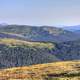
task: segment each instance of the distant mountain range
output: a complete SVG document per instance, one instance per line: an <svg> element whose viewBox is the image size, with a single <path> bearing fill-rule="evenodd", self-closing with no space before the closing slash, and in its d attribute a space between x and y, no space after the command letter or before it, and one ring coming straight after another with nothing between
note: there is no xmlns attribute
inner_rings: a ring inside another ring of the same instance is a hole
<svg viewBox="0 0 80 80"><path fill-rule="evenodd" d="M80 25L76 25L74 26L64 26L63 28L64 30L73 31L73 32L76 31L80 31Z"/></svg>
<svg viewBox="0 0 80 80"><path fill-rule="evenodd" d="M9 35L12 36L13 36L24 39L24 40L39 41L43 41L58 42L73 41L79 39L80 39L80 36L77 34L68 30L63 30L65 29L55 27L47 26L41 26L39 27L35 26L21 25L6 25L3 27L4 26L0 26L0 33L4 33Z"/></svg>

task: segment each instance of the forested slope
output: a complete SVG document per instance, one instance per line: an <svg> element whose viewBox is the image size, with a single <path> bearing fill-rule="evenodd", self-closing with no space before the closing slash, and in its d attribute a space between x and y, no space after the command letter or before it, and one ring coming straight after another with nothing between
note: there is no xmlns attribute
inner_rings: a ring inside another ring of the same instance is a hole
<svg viewBox="0 0 80 80"><path fill-rule="evenodd" d="M57 61L72 60L80 60L80 40L75 41L71 42L73 41L69 42L71 41L67 42L59 43L43 42L38 42L26 41L17 39L9 38L4 38L0 39L0 68L4 68L18 66L22 66L35 64L46 63Z"/></svg>
<svg viewBox="0 0 80 80"><path fill-rule="evenodd" d="M35 64L46 63L55 61L59 61L59 59L53 55L48 53L50 52L50 51L55 48L55 45L51 43L37 42L31 42L19 40L15 39L5 38L4 39L0 39L0 68L5 68L9 67L22 66Z"/></svg>

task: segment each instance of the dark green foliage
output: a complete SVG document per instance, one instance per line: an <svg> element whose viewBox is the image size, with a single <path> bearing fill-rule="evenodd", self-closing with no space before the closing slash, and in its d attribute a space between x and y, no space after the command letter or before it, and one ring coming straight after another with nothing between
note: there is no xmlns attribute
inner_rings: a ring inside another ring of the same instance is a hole
<svg viewBox="0 0 80 80"><path fill-rule="evenodd" d="M56 57L62 60L80 60L80 40L75 40L77 41L70 41L57 44L56 45L56 49L54 51Z"/></svg>
<svg viewBox="0 0 80 80"><path fill-rule="evenodd" d="M35 64L46 63L56 61L58 60L56 57L51 54L47 53L49 52L47 48L43 48L43 49L34 47L24 46L15 46L17 47L12 46L2 45L0 43L0 65L1 67L0 68L12 67L17 66L23 66Z"/></svg>
<svg viewBox="0 0 80 80"><path fill-rule="evenodd" d="M17 66L23 66L30 65L34 64L47 63L55 61L66 60L79 60L80 58L80 41L75 41L71 42L67 42L55 44L56 45L55 48L50 49L48 48L43 47L43 48L36 47L32 47L25 45L27 46L21 45L22 46L15 45L17 46L8 46L4 44L0 44L0 68L12 67Z"/></svg>

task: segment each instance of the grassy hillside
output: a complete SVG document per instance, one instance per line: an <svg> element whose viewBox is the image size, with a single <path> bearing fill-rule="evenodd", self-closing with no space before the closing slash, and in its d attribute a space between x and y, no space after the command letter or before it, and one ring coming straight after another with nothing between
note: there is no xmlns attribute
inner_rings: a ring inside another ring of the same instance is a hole
<svg viewBox="0 0 80 80"><path fill-rule="evenodd" d="M0 40L0 44L2 44L9 45L14 47L15 46L19 46L19 45L24 46L28 47L26 46L33 47L46 48L47 48L51 49L56 47L51 43L47 42L32 42L20 40L16 39L8 38L3 38L1 39Z"/></svg>
<svg viewBox="0 0 80 80"><path fill-rule="evenodd" d="M66 62L57 62L53 63L43 64L35 65L27 67L26 66L24 67L19 67L15 68L5 69L0 71L0 80L80 80L80 61L68 61Z"/></svg>

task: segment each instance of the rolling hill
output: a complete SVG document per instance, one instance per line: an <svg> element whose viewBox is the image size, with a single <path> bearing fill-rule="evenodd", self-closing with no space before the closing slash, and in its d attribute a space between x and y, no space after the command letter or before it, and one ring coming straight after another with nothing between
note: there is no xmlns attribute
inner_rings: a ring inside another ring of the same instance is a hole
<svg viewBox="0 0 80 80"><path fill-rule="evenodd" d="M80 60L80 40L78 36L77 36L72 32L64 30L60 28L45 26L39 27L35 26L19 25L7 25L3 27L0 26L0 68L6 68L11 67L24 66L36 64L47 63L56 62L54 61L75 60Z"/></svg>
<svg viewBox="0 0 80 80"><path fill-rule="evenodd" d="M3 38L11 38L23 40L27 40L28 39L24 39L26 38L18 34L7 33L5 32L0 32L0 39Z"/></svg>
<svg viewBox="0 0 80 80"><path fill-rule="evenodd" d="M55 48L55 44L54 44L47 42L32 42L15 39L7 38L3 38L1 39L0 40L0 68L4 68L13 67L22 66L35 64L46 63L55 61L59 61L59 59L55 56L51 54L48 53L51 51Z"/></svg>
<svg viewBox="0 0 80 80"><path fill-rule="evenodd" d="M36 27L38 26L19 25L7 25L1 26L0 24L0 80L36 80L80 80L80 61L77 60L80 60L80 36L74 32L69 31L61 29L61 28L52 27L48 26L42 26ZM59 61L66 61L64 62L57 62Z"/></svg>
<svg viewBox="0 0 80 80"><path fill-rule="evenodd" d="M0 68L7 68L12 67L23 66L27 66L35 64L48 63L59 61L62 61L67 60L65 61L74 60L80 60L80 40L71 42L58 43L44 42L38 42L26 41L17 39L9 38L1 38L0 41Z"/></svg>
<svg viewBox="0 0 80 80"><path fill-rule="evenodd" d="M80 80L80 61L69 61L65 62L57 62L53 63L43 64L35 65L27 67L26 66L22 67L12 68L4 69L0 70L0 80Z"/></svg>
<svg viewBox="0 0 80 80"><path fill-rule="evenodd" d="M11 34L16 34L17 36L18 38L18 36L23 38L24 39L30 40L33 41L43 41L58 42L72 41L75 40L80 39L80 36L72 32L64 30L60 28L48 26L35 26L21 25L5 25L4 27L0 27L0 32L9 34L13 35ZM75 39L74 37L75 35Z"/></svg>

